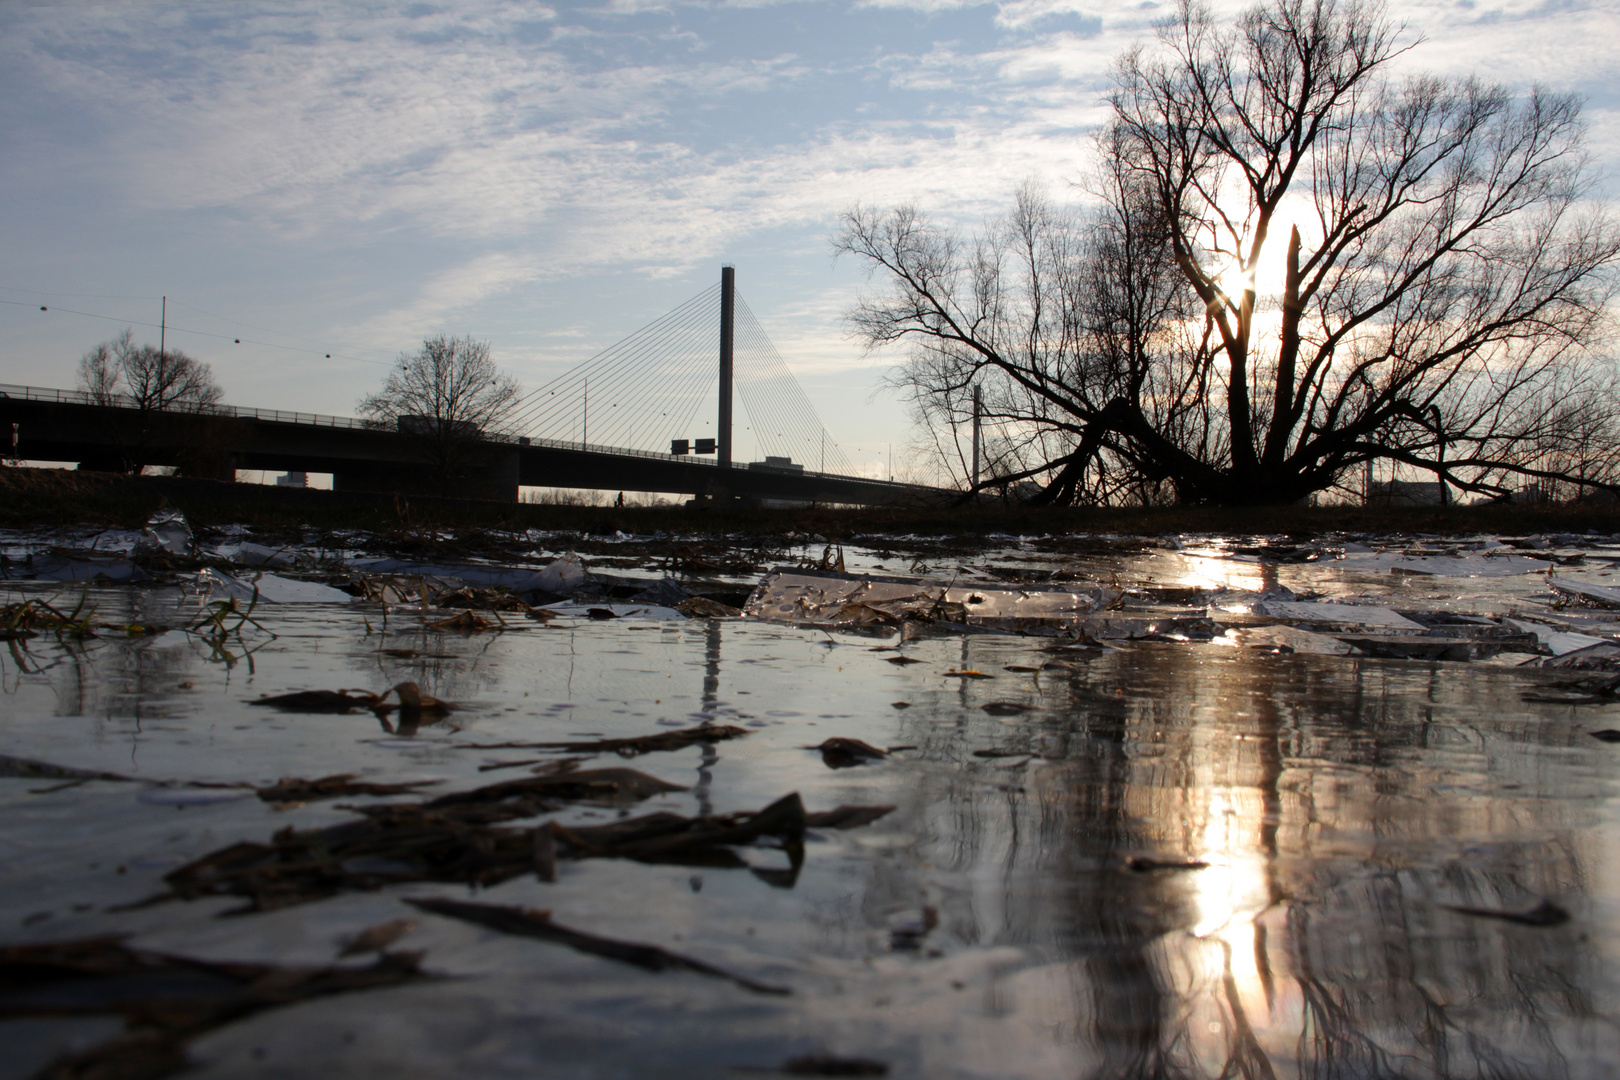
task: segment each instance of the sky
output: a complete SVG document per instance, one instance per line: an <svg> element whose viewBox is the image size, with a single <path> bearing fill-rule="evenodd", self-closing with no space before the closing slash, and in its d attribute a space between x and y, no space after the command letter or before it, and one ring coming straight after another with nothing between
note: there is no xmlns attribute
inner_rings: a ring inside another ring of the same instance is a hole
<svg viewBox="0 0 1620 1080"><path fill-rule="evenodd" d="M4 2L0 19L0 382L71 388L79 355L128 326L155 345L165 295L170 344L210 363L231 404L344 414L382 381L392 360L436 332L487 339L499 364L529 387L544 383L714 284L722 264L736 265L739 290L849 457L867 474L885 474L891 446L898 470L916 433L885 378L900 354L865 355L841 319L868 284L862 266L833 257L831 238L844 209L908 203L969 229L1005 207L1014 188L1032 179L1066 200L1089 166L1087 136L1104 117L1110 63L1169 13L1167 4L1036 0L982 3L923 0L536 3L216 2ZM1403 68L1584 94L1600 194L1613 194L1620 169L1620 0L1496 4L1434 0L1391 7L1413 43Z"/></svg>

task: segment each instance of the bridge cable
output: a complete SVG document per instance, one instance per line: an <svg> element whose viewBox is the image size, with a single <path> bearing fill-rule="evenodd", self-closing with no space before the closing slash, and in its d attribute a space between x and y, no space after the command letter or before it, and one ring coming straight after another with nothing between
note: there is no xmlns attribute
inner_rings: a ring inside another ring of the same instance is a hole
<svg viewBox="0 0 1620 1080"><path fill-rule="evenodd" d="M585 380L598 379L601 391L610 395L620 388L626 374L636 375L638 363L678 343L701 325L710 301L718 297L719 286L713 286L584 362L538 387L525 398L528 406L518 417L518 422L536 432L567 419L571 428L579 421Z"/></svg>
<svg viewBox="0 0 1620 1080"><path fill-rule="evenodd" d="M567 403L579 401L571 395L557 395L555 391L580 383L594 375L600 378L608 366L618 361L624 353L637 354L650 340L655 341L668 333L672 326L677 328L700 308L708 292L718 292L716 287L686 302L584 362L541 385L524 398L527 407L517 416L518 424L545 426L547 415L557 413L560 406L565 413Z"/></svg>
<svg viewBox="0 0 1620 1080"><path fill-rule="evenodd" d="M702 324L690 319L680 329L680 333L670 334L670 346L663 354L649 357L659 362L658 375L649 375L628 360L607 373L603 393L608 401L608 411L604 418L603 439L624 441L632 440L636 429L645 425L660 411L658 399L667 397L681 382L692 366L687 362L694 348L688 341L691 331ZM643 355L649 354L653 346L649 343L642 351ZM643 386L650 377L660 380ZM621 411L618 406L622 404L629 406ZM625 401L613 400L628 396Z"/></svg>
<svg viewBox="0 0 1620 1080"><path fill-rule="evenodd" d="M806 463L802 448L795 447L799 433L792 431L794 424L784 408L780 393L771 377L758 375L756 362L761 351L761 331L744 306L739 335L744 346L740 353L742 362L740 366L739 393L744 397L757 439L768 454L791 457L797 452L801 465Z"/></svg>
<svg viewBox="0 0 1620 1080"><path fill-rule="evenodd" d="M628 427L645 429L656 424L660 434L681 433L679 428L663 422L673 407L681 420L688 419L702 402L694 397L707 385L713 385L717 375L702 362L712 351L712 339L707 331L713 320L701 316L695 324L690 319L681 327L682 333L672 336L665 354L660 357L662 379L652 386L635 388L639 404L626 414L625 419L635 421L634 425L624 424L613 429L618 431ZM615 383L615 391L625 379L635 380L641 377L632 364L626 364L624 372ZM678 405L683 399L690 404L683 414ZM704 312L704 316L718 313Z"/></svg>
<svg viewBox="0 0 1620 1080"><path fill-rule="evenodd" d="M695 417L715 404L719 288L716 284L524 396L514 416L514 424L536 436L574 443L583 437L593 444L666 452L669 439L696 437ZM742 407L737 416L755 436L754 443L767 456L786 456L813 470L853 473L855 468L832 437L803 390L747 304L738 295L734 345L734 390ZM587 381L594 422L585 430ZM734 449L742 433L733 429Z"/></svg>
<svg viewBox="0 0 1620 1080"><path fill-rule="evenodd" d="M739 353L739 393L744 399L757 439L767 454L799 458L800 464L811 464L805 453L803 432L797 430L797 418L790 415L774 378L761 375L759 371L762 348L762 333L754 320L749 319L745 308L739 326L739 337L742 347Z"/></svg>
<svg viewBox="0 0 1620 1080"><path fill-rule="evenodd" d="M535 429L543 429L558 423L576 424L582 403L583 385L595 376L600 391L610 389L603 381L612 382L612 369L608 366L618 359L617 353L624 351L625 341L619 343L530 392L525 399L527 406L517 415L517 423ZM665 325L654 325L654 338L664 334L669 327ZM640 348L647 338L640 338L632 348Z"/></svg>
<svg viewBox="0 0 1620 1080"><path fill-rule="evenodd" d="M747 305L739 295L739 325L743 328L750 346L748 353L761 373L749 382L764 383L761 405L768 410L765 418L774 416L779 409L783 425L782 436L796 442L807 468L813 460L817 467L850 474L855 468L828 431L804 391Z"/></svg>
<svg viewBox="0 0 1620 1080"><path fill-rule="evenodd" d="M759 385L772 413L781 412L772 418L791 430L796 427L800 430L780 433L785 437L795 437L802 440L813 430L818 434L824 428L812 409L798 407L801 402L795 401L790 391L795 381L762 329L745 305L743 322L744 334L750 345L749 358L758 363L751 381Z"/></svg>
<svg viewBox="0 0 1620 1080"><path fill-rule="evenodd" d="M540 387L531 396L533 401L521 420L535 429L542 429L566 420L572 428L582 411L584 385L592 376L597 380L599 393L612 394L618 387L625 369L633 370L636 362L650 350L658 349L668 338L682 336L702 315L701 309L684 312L677 309L672 319L660 320L650 334L643 334L636 340L623 342Z"/></svg>
<svg viewBox="0 0 1620 1080"><path fill-rule="evenodd" d="M576 426L581 424L586 406L585 393L588 389L596 400L612 402L624 393L627 367L633 374L634 365L608 368L598 364L591 372L576 372L576 378L552 381L553 390L548 391L549 401L543 396L528 412L524 420L533 430L555 436L572 435ZM654 377L663 380L653 385L653 392L661 390L671 378L679 374L679 368L671 371L667 365ZM599 434L609 427L603 414L599 412ZM567 425L568 431L555 430L560 425ZM635 354L628 359L640 359Z"/></svg>

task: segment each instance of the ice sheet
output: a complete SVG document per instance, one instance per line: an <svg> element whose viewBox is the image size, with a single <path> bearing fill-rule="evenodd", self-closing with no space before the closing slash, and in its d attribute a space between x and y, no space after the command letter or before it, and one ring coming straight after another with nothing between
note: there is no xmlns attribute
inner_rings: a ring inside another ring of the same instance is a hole
<svg viewBox="0 0 1620 1080"><path fill-rule="evenodd" d="M956 578L904 578L779 568L768 573L749 599L745 611L750 616L771 621L824 625L858 626L897 623L905 618L938 618L953 622L1038 621L1056 623L1071 622L1100 610L1120 597L1121 591L1100 585L1009 585L982 574L966 586Z"/></svg>
<svg viewBox="0 0 1620 1080"><path fill-rule="evenodd" d="M1277 618L1303 622L1323 623L1417 630L1423 630L1424 626L1386 607L1313 602L1285 601L1267 601L1260 606L1261 613Z"/></svg>
<svg viewBox="0 0 1620 1080"><path fill-rule="evenodd" d="M1502 577L1544 572L1553 568L1553 562L1522 555L1508 554L1474 555L1434 555L1368 554L1345 554L1335 565L1345 570L1394 572L1452 577Z"/></svg>

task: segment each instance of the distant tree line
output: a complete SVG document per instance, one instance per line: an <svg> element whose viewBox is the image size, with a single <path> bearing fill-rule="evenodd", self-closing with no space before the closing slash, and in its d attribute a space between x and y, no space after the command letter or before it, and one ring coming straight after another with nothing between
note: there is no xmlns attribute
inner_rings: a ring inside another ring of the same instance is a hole
<svg viewBox="0 0 1620 1080"><path fill-rule="evenodd" d="M1392 72L1393 62L1409 47L1378 5L1357 0L1272 0L1224 23L1199 3L1184 3L1147 44L1120 56L1085 209L1056 204L1027 184L1005 214L971 235L933 223L916 207L850 209L835 246L861 260L881 286L847 315L866 346L910 345L897 385L906 392L940 459L960 478L970 472L972 429L993 431L979 485L1032 482L1037 503L1287 503L1332 490L1356 492L1367 467L1430 474L1467 493L1502 494L1534 481L1578 492L1620 491L1620 387L1611 353L1620 228L1593 193L1579 100L1570 95Z"/></svg>

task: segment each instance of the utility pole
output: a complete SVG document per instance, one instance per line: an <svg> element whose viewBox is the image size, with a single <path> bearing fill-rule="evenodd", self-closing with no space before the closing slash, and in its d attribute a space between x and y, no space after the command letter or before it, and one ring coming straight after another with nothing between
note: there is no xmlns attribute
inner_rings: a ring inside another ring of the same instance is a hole
<svg viewBox="0 0 1620 1080"><path fill-rule="evenodd" d="M718 421L717 442L717 466L728 469L732 464L733 388L734 314L735 300L735 268L726 264L722 267Z"/></svg>
<svg viewBox="0 0 1620 1080"><path fill-rule="evenodd" d="M1449 503L1444 460L1447 447L1447 441L1444 434L1443 419L1438 405L1430 406L1430 412L1434 421L1434 428L1438 443L1438 448L1436 477L1439 483L1440 506L1446 507Z"/></svg>
<svg viewBox="0 0 1620 1080"><path fill-rule="evenodd" d="M981 394L979 386L975 384L973 388L973 396L971 474L969 478L969 491L972 492L977 486L981 470Z"/></svg>
<svg viewBox="0 0 1620 1080"><path fill-rule="evenodd" d="M166 356L166 294L162 299L162 304L160 322L160 360Z"/></svg>

